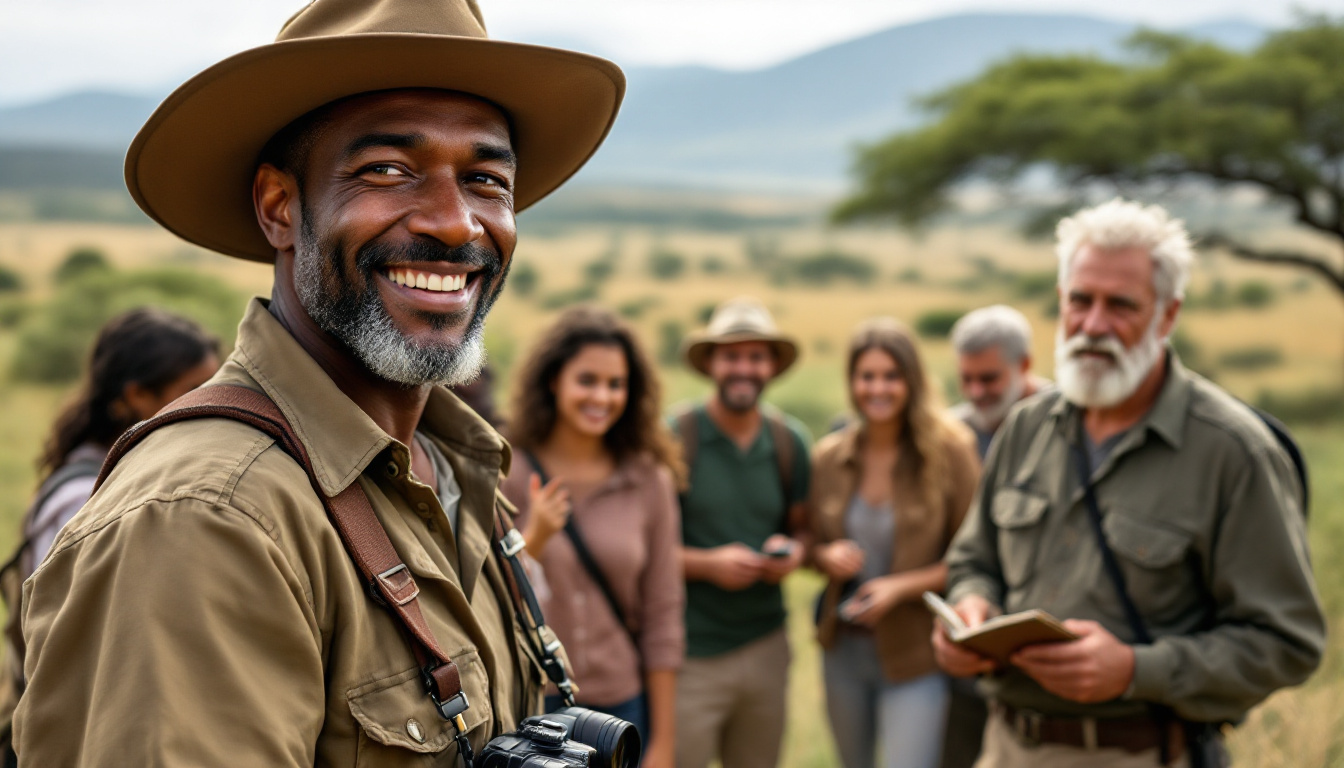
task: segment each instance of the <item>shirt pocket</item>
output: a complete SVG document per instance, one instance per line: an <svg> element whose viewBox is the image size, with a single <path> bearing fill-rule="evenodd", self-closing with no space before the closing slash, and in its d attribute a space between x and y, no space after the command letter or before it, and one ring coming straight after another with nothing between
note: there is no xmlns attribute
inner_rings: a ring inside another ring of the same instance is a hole
<svg viewBox="0 0 1344 768"><path fill-rule="evenodd" d="M390 765L454 766L457 761L453 725L440 716L426 690L418 667L350 690L347 695L351 712L360 727L356 764L357 768ZM450 654L459 669L461 681L469 706L462 716L469 734L492 721L492 712L484 667L476 650L470 649ZM484 741L479 731L472 740L475 746Z"/></svg>
<svg viewBox="0 0 1344 768"><path fill-rule="evenodd" d="M1010 590L1019 588L1032 577L1040 542L1042 522L1049 507L1049 501L1045 496L1022 489L1009 487L1000 489L994 495L991 507L991 517L998 531L998 545L1001 568L1005 583Z"/></svg>
<svg viewBox="0 0 1344 768"><path fill-rule="evenodd" d="M1125 577L1127 591L1150 627L1184 611L1188 601L1200 593L1190 583L1192 572L1188 565L1188 555L1193 539L1190 533L1158 521L1147 519L1119 507L1108 510L1102 522L1108 543L1115 554ZM1106 577L1101 584L1104 603L1119 603L1116 586Z"/></svg>

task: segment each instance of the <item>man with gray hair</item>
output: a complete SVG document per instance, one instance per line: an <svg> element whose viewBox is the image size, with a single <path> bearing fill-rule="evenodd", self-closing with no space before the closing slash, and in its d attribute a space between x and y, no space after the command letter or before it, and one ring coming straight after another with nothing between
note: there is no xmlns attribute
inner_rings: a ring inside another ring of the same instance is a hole
<svg viewBox="0 0 1344 768"><path fill-rule="evenodd" d="M949 552L949 601L970 626L998 613L1041 609L1060 618L1076 640L1023 646L1003 666L952 642L940 627L934 634L935 651L942 668L956 676L980 675L992 709L979 768L1087 766L1221 765L1220 725L1236 722L1275 689L1300 683L1319 665L1326 628L1308 560L1300 483L1290 459L1257 414L1213 384L1184 368L1167 343L1181 308L1193 253L1184 226L1160 208L1116 200L1066 218L1058 227L1060 317L1056 349L1058 389L1010 413L991 451L976 499Z"/></svg>
<svg viewBox="0 0 1344 768"><path fill-rule="evenodd" d="M1050 381L1031 375L1031 326L1020 311L1005 305L994 305L975 310L962 317L953 327L951 337L957 360L960 391L966 401L952 408L952 413L970 427L976 435L978 451L982 460L986 457L993 436L1016 403L1050 386Z"/></svg>

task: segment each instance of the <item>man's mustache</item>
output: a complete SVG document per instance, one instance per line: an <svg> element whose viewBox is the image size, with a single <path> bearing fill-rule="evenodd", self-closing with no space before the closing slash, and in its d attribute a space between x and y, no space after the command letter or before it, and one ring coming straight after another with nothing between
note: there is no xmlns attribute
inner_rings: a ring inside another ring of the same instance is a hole
<svg viewBox="0 0 1344 768"><path fill-rule="evenodd" d="M1079 332L1065 342L1064 350L1069 357L1076 357L1082 354L1104 354L1115 360L1121 359L1127 351L1116 336L1109 335L1097 337L1089 336Z"/></svg>
<svg viewBox="0 0 1344 768"><path fill-rule="evenodd" d="M439 262L456 264L480 268L488 282L500 272L501 259L486 247L474 242L452 247L431 239L417 239L405 244L372 242L360 249L356 259L356 266L362 273L369 274L378 269L393 264L416 262L425 263Z"/></svg>

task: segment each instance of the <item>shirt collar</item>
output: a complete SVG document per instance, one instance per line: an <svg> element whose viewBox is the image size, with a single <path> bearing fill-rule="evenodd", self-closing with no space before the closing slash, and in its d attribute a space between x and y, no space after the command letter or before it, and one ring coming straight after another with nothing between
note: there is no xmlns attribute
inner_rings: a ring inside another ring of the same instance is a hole
<svg viewBox="0 0 1344 768"><path fill-rule="evenodd" d="M322 491L332 497L354 482L374 458L391 445L400 446L396 460L409 464L409 450L387 434L334 383L329 376L268 310L268 302L255 298L249 305L241 323L232 357L278 406L305 447ZM510 456L506 443L491 427L446 389L436 386L431 392L419 427L457 452L500 468L507 468Z"/></svg>

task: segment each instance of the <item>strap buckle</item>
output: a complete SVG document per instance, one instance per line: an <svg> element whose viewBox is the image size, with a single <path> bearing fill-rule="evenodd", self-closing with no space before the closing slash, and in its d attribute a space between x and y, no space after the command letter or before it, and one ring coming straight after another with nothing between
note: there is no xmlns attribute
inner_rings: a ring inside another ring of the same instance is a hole
<svg viewBox="0 0 1344 768"><path fill-rule="evenodd" d="M416 599L420 590L411 575L405 563L399 563L389 569L376 575L375 593L397 606L402 606Z"/></svg>
<svg viewBox="0 0 1344 768"><path fill-rule="evenodd" d="M523 536L515 529L511 529L501 538L499 546L505 557L512 558L524 549L526 543Z"/></svg>
<svg viewBox="0 0 1344 768"><path fill-rule="evenodd" d="M438 666L426 666L421 669L421 678L436 709L444 720L452 722L459 734L465 734L466 728L462 716L470 707L470 703L464 692L460 692L444 701L439 695L437 683L432 673Z"/></svg>

